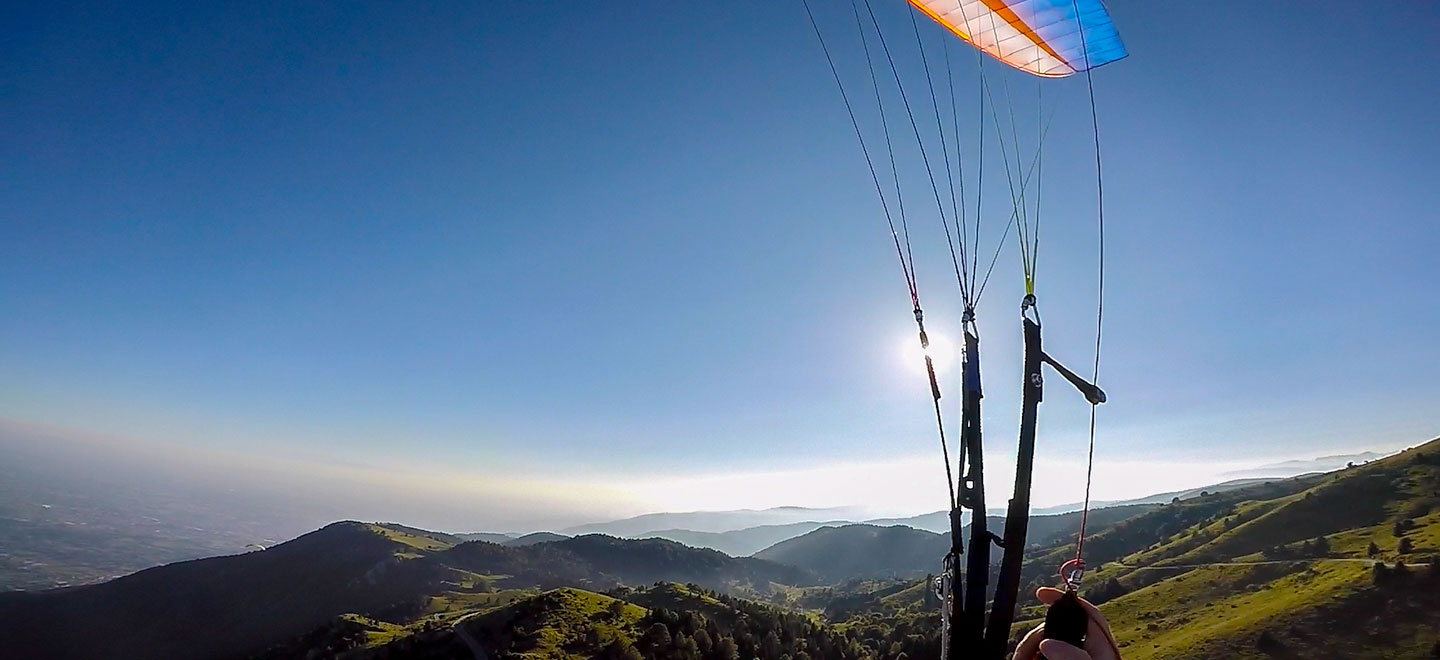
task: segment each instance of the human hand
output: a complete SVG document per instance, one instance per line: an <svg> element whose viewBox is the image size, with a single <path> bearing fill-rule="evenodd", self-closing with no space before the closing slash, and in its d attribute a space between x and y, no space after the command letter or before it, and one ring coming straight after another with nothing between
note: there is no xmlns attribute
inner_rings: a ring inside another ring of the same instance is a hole
<svg viewBox="0 0 1440 660"><path fill-rule="evenodd" d="M1014 660L1035 660L1042 655L1049 660L1121 660L1118 648L1105 618L1095 606L1084 600L1078 600L1086 611L1088 620L1086 639L1083 650L1059 640L1045 639L1043 623L1030 631L1019 644L1014 655ZM1059 600L1065 592L1056 588L1042 587L1036 591L1037 598L1048 606Z"/></svg>

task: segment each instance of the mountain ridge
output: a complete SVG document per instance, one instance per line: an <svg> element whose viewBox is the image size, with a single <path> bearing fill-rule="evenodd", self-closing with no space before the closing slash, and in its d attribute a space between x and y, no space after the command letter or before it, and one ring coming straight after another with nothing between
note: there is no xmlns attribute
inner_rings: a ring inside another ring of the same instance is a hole
<svg viewBox="0 0 1440 660"><path fill-rule="evenodd" d="M0 656L8 660L113 657L160 658L226 658L246 656L352 613L373 618L418 616L437 597L465 600L499 590L577 586L600 589L662 581L692 582L716 587L765 588L773 581L804 586L815 582L807 570L754 558L733 558L717 551L691 548L663 539L635 540L593 534L531 545L501 545L485 541L452 542L456 537L391 523L339 522L261 551L189 561L157 567L100 584L36 592L0 593L0 621L7 632L0 636Z"/></svg>
<svg viewBox="0 0 1440 660"><path fill-rule="evenodd" d="M843 641L831 657L879 660L899 654L928 658L938 625L932 591L922 576L936 570L949 545L944 535L902 526L850 525L818 528L742 559L660 538L629 539L595 533L527 545L505 545L396 524L342 521L260 551L169 564L96 585L0 595L0 657L10 659L111 657L238 658L274 649L275 658L327 653L331 643L357 644L355 659L444 657L462 630L522 646L490 649L498 658L530 648L557 660L599 637L607 648L663 648L699 637L695 614L759 613L773 610L697 590L713 588L806 610L773 616L800 625L822 612L836 625L862 621L868 646ZM1082 589L1109 617L1127 659L1305 657L1328 653L1361 658L1421 658L1427 649L1418 642L1440 629L1440 439L1391 457L1329 473L1253 483L1165 502L1092 510L1085 554L1092 566ZM1044 615L1031 594L1036 586L1054 583L1054 569L1073 554L1078 512L1033 517L1021 575L1021 607L1012 634L1020 635ZM736 654L778 660L784 647L741 635ZM476 630L459 624L498 611ZM693 587L646 586L657 582L697 584ZM570 642L546 646L555 635Z"/></svg>

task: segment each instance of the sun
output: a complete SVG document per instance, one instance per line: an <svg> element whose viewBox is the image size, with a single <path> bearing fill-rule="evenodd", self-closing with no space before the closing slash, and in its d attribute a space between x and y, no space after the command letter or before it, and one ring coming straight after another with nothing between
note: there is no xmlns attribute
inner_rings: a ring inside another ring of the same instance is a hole
<svg viewBox="0 0 1440 660"><path fill-rule="evenodd" d="M934 332L928 332L930 345L928 350L922 350L917 335L908 335L901 346L900 354L906 368L915 373L922 376L926 374L925 355L930 354L937 375L946 374L958 358L958 347L944 336Z"/></svg>

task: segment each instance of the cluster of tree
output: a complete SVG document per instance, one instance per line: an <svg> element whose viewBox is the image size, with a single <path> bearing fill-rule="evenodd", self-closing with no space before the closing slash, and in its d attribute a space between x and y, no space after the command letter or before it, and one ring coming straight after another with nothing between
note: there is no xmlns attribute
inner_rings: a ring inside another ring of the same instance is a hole
<svg viewBox="0 0 1440 660"><path fill-rule="evenodd" d="M799 586L813 585L816 581L810 571L789 565L748 557L735 558L713 549L692 547L665 539L623 539L595 533L549 544L565 549L583 557L598 571L617 576L631 584L643 584L661 581L681 583L694 582L715 586L731 581L745 581L757 584L777 583Z"/></svg>
<svg viewBox="0 0 1440 660"><path fill-rule="evenodd" d="M1414 551L1414 545L1413 540L1406 535L1417 526L1415 522L1412 518L1404 518L1395 522L1392 529L1393 536L1400 539L1397 545L1396 552L1400 554L1408 554ZM1420 503L1426 507L1425 511L1428 513L1428 504Z"/></svg>
<svg viewBox="0 0 1440 660"><path fill-rule="evenodd" d="M1414 541L1408 537L1402 537L1397 544L1396 551L1399 554L1409 554L1415 551ZM1381 548L1373 541L1368 544L1367 551L1367 556L1372 557L1377 557L1381 552Z"/></svg>
<svg viewBox="0 0 1440 660"><path fill-rule="evenodd" d="M1277 545L1263 550L1262 555L1268 559L1297 559L1324 558L1330 556L1331 548L1329 542L1325 537L1321 536L1298 544Z"/></svg>
<svg viewBox="0 0 1440 660"><path fill-rule="evenodd" d="M686 586L694 593L720 602L710 617L697 611L654 608L639 624L634 641L610 643L598 657L603 660L803 660L899 660L938 657L941 648L939 612L928 608L881 612L869 611L851 617L840 627L820 622L807 615L778 609L760 603Z"/></svg>
<svg viewBox="0 0 1440 660"><path fill-rule="evenodd" d="M443 553L438 560L449 566L480 574L511 576L503 582L506 586L535 587L546 589L564 586L586 584L607 586L617 582L614 578L601 575L583 558L575 553L551 543L522 546L505 546L483 541L473 541L456 546Z"/></svg>
<svg viewBox="0 0 1440 660"><path fill-rule="evenodd" d="M1084 598L1094 604L1100 604L1124 595L1129 592L1118 580L1112 577L1103 583L1094 586L1084 592Z"/></svg>
<svg viewBox="0 0 1440 660"><path fill-rule="evenodd" d="M922 585L917 600L904 605L916 604L928 610L938 608L938 599L928 585L932 584L935 575L928 575L923 580L900 580L885 582L854 580L822 590L808 590L798 600L797 604L802 608L822 610L827 621L840 622L862 613L875 612L883 613L896 607L885 604L884 599L897 593Z"/></svg>
<svg viewBox="0 0 1440 660"><path fill-rule="evenodd" d="M886 660L938 658L941 650L941 625L939 613L935 609L919 612L903 612L885 615L869 614L854 618L846 622L845 635L853 644L866 651L869 657Z"/></svg>
<svg viewBox="0 0 1440 660"><path fill-rule="evenodd" d="M1422 580L1428 584L1430 589L1440 589L1440 557L1431 557L1426 566L1420 570L1411 569L1404 561L1397 561L1394 566L1389 566L1384 562L1377 562L1372 568L1372 581L1376 586L1384 587L1407 584L1416 579Z"/></svg>
<svg viewBox="0 0 1440 660"><path fill-rule="evenodd" d="M597 657L601 660L736 660L740 658L764 660L809 660L816 658L847 660L893 660L896 656L882 653L879 642L852 631L842 632L802 614L780 610L762 604L712 592L698 592L702 596L718 600L733 620L726 622L719 616L709 616L693 610L678 611L665 608L653 608L639 624L636 639L611 642Z"/></svg>
<svg viewBox="0 0 1440 660"><path fill-rule="evenodd" d="M645 584L658 581L697 582L717 588L733 582L764 584L772 582L794 585L812 585L814 578L804 569L752 558L734 558L714 550L694 548L663 539L623 539L602 535L588 535L553 542L521 546L504 546L483 541L467 542L434 556L435 560L446 565L482 574L511 576L504 581L505 586L550 588L569 586L608 588L624 584Z"/></svg>

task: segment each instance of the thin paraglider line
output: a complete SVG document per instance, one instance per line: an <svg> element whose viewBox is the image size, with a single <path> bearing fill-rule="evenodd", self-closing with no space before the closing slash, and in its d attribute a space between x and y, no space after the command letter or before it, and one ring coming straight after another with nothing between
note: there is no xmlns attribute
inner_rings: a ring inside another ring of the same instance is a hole
<svg viewBox="0 0 1440 660"><path fill-rule="evenodd" d="M1012 206L1011 215L1001 234L1001 240L994 251L977 293L977 300L982 297L1000 254L1008 237L1010 225L1017 221L1018 209ZM1029 185L1031 180L1040 174L1036 171L1039 161L1038 149L1042 149L1050 128L1056 112L1053 110L1043 125L1040 137L1040 144L1037 148L1037 156L1031 163L1030 169L1026 173L1021 182L1020 189L1022 195Z"/></svg>
<svg viewBox="0 0 1440 660"><path fill-rule="evenodd" d="M899 178L892 138L888 126L888 121L864 27L857 6L853 0L851 3L867 66L881 122L894 185L904 242L904 247L909 270L909 275L912 282L916 280L912 245L908 229L908 223L903 198L903 191ZM915 305L918 309L918 300Z"/></svg>
<svg viewBox="0 0 1440 660"><path fill-rule="evenodd" d="M1035 216L1033 228L1031 233L1032 243L1030 250L1030 276L1032 280L1036 278L1038 267L1038 250L1040 245L1041 209L1041 195L1043 191L1043 161L1044 147L1043 130L1041 130L1034 164L1036 181L1034 190L1035 208ZM1037 117L1043 116L1044 110L1043 86L1044 81L1037 79Z"/></svg>
<svg viewBox="0 0 1440 660"><path fill-rule="evenodd" d="M915 275L913 256L906 221L901 206L901 226L905 236L905 246L903 250L885 199L884 192L857 119L842 80L808 1L802 0L812 27L820 43L835 82L841 93L856 136L860 143L875 186L882 203L895 248L907 281L922 346L928 349ZM956 484L950 464L940 401L941 396L931 362L927 355L926 364L932 390L938 434L941 444L950 503L956 502ZM866 44L866 59L883 120L883 102L880 96L872 61ZM894 166L894 155L887 124L885 134L895 180L898 200L900 193L898 171ZM943 219L944 210L927 158L926 167L931 173L932 188ZM865 34L855 1L851 0L862 42L866 43ZM918 141L919 131L906 99L906 109ZM898 85L900 80L887 48L886 53ZM882 45L884 41L877 22L875 26ZM874 23L874 14L865 1ZM904 100L904 91L902 86L899 90ZM921 152L924 156L923 142L920 142Z"/></svg>
<svg viewBox="0 0 1440 660"><path fill-rule="evenodd" d="M1029 245L1028 236L1028 206L1025 202L1025 195L1023 190L1017 194L1012 190L1012 195L1017 195L1014 202L1018 210L1017 231L1019 232L1022 267L1025 278L1029 281L1030 277L1028 250ZM1019 136L1013 101L1010 91L1009 78L1004 76L1001 80L1011 136L1011 146L1014 150L1015 156L1014 167L1018 173L1020 159ZM1011 163L1006 159L1007 171ZM997 130L999 125L997 117ZM1003 133L1001 137L1003 145Z"/></svg>
<svg viewBox="0 0 1440 660"><path fill-rule="evenodd" d="M1002 155L1002 162L1006 175L1012 206L1012 216L1004 231L1008 233L1010 225L1017 223L1018 214L1023 212L1023 189L1017 192L1014 180L1015 176L1011 171L1011 165L1008 150L1005 143L1005 133L999 118L992 90L986 79L982 78L982 90L989 103L990 112ZM1028 262L1023 253L1024 237L1021 233L1022 251L1022 267ZM1026 277L1027 293L1031 293L1032 282ZM1017 165L1017 172L1020 159L1017 143L1015 158Z"/></svg>
<svg viewBox="0 0 1440 660"><path fill-rule="evenodd" d="M1072 1L1080 28L1081 43L1086 65L1086 79L1091 116L1095 158L1097 191L1097 232L1098 236L1097 291L1097 301L1094 362L1091 382L1098 388L1102 345L1105 274L1105 217L1103 171L1097 107L1084 24L1079 11L1078 2ZM1085 492L1081 524L1077 538L1076 560L1083 562L1083 551L1088 519L1093 471L1096 428L1096 405L1092 402L1090 411Z"/></svg>
<svg viewBox="0 0 1440 660"><path fill-rule="evenodd" d="M914 276L913 269L908 263L900 242L886 198L871 156L849 98L829 50L809 5L808 0L802 0L806 11L840 93L865 159L885 216L913 305L919 308L918 290Z"/></svg>
<svg viewBox="0 0 1440 660"><path fill-rule="evenodd" d="M915 137L920 154L927 173L937 209L948 234L948 223L932 167L911 106L898 72L898 67L895 62L873 10L870 0L863 0L882 49L886 57L893 75ZM954 264L958 276L959 270L958 262ZM957 258L952 249L952 260Z"/></svg>
<svg viewBox="0 0 1440 660"><path fill-rule="evenodd" d="M1011 171L1011 164L1005 142L1005 135L999 117L991 88L988 84L984 84L984 91L990 101L991 110L1001 151L1012 203L1012 210L1018 210L1018 217L1012 215L1011 222L1015 223L1019 239L1023 274L1025 278L1027 294L1033 292L1033 281L1030 276L1026 230L1028 209L1026 205L1023 188L1017 193L1014 183L1015 176L1019 174L1021 168L1018 130L1014 112L1014 105L1009 92L1009 78L1005 77L1002 81L1013 146L1015 154L1014 175ZM992 34L997 28L995 21L995 12L988 14Z"/></svg>
<svg viewBox="0 0 1440 660"><path fill-rule="evenodd" d="M977 94L978 119L977 124L977 173L974 238L976 249L972 251L972 262L970 271L978 274L978 264L982 217L982 207L984 184L985 110L986 90L988 86L985 65L985 58L978 48L972 50L977 66L977 71L981 84ZM963 2L959 5L962 19L965 23L967 32L971 32L971 24Z"/></svg>
<svg viewBox="0 0 1440 660"><path fill-rule="evenodd" d="M942 49L945 57L948 95L949 95L952 124L952 135L954 139L959 193L958 200L954 196L955 182L952 182L952 217L956 219L960 232L962 246L968 243L968 213L966 207L965 176L963 142L960 137L954 78L951 54L951 39L942 39ZM973 266L969 270L970 274L976 272Z"/></svg>
<svg viewBox="0 0 1440 660"><path fill-rule="evenodd" d="M952 215L956 204L956 196L954 175L933 78L915 12L910 10L909 16L921 59L930 96L946 170L946 178L952 202ZM970 281L970 274L967 270L968 261L965 241L963 236L959 243L958 259L955 253L956 247L949 224L942 212L941 217L956 274L962 297L967 305L971 305L971 292L973 288Z"/></svg>

